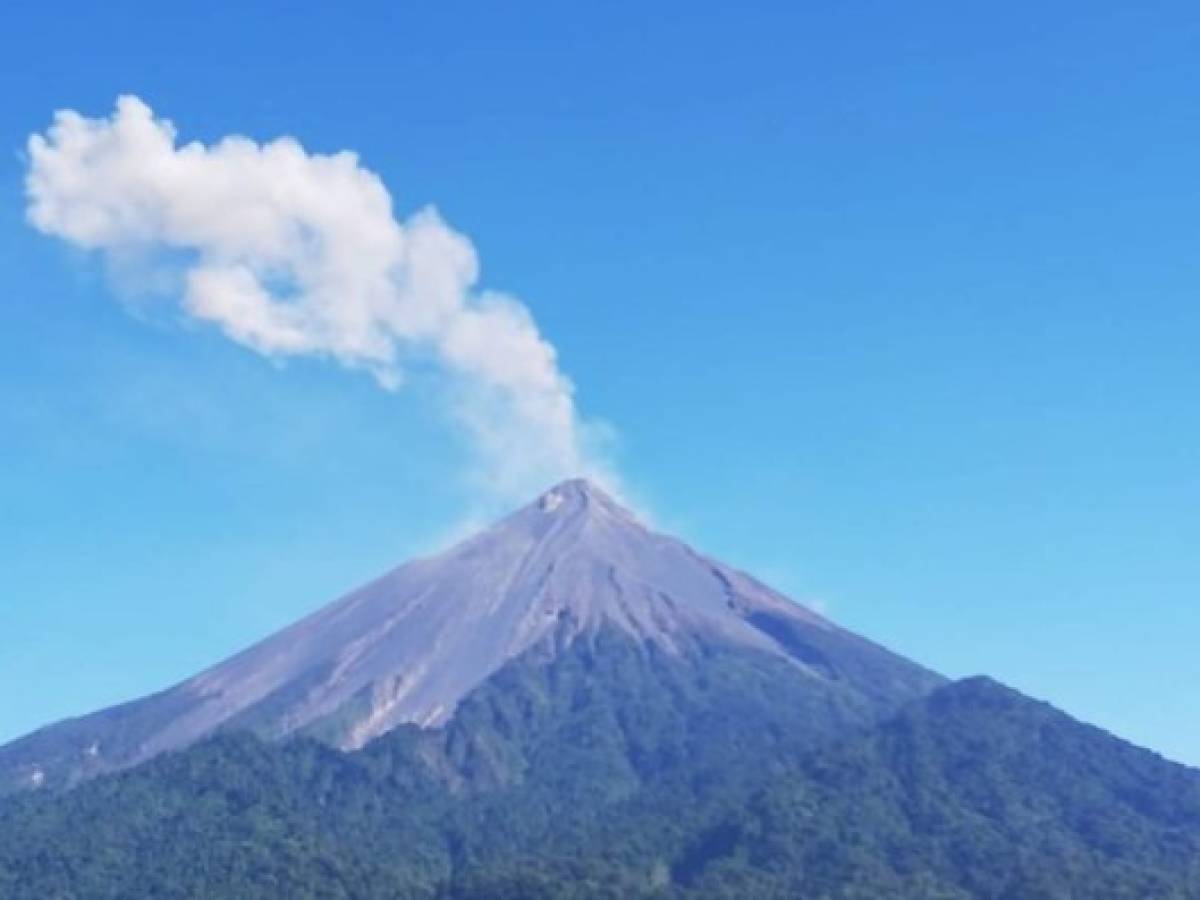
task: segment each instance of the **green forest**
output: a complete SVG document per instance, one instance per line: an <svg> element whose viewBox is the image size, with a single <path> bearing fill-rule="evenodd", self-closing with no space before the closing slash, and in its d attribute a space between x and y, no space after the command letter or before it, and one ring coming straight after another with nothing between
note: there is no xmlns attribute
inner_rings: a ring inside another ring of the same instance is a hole
<svg viewBox="0 0 1200 900"><path fill-rule="evenodd" d="M311 738L271 744L248 733L227 733L123 773L95 779L65 792L33 792L0 799L0 897L13 898L473 898L918 898L1143 900L1200 897L1200 776L982 677L949 684L880 723L832 734L848 712L773 672L770 663L741 653L715 651L703 666L689 666L615 639L578 645L545 665L532 659L513 664L468 698L448 728L434 732L402 727L354 753L341 753Z"/></svg>

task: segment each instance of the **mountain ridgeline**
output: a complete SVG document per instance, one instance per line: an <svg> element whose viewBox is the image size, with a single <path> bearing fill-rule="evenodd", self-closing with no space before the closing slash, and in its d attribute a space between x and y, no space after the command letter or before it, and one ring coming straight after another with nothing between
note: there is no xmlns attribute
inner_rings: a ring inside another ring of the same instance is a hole
<svg viewBox="0 0 1200 900"><path fill-rule="evenodd" d="M403 566L244 652L160 694L41 730L0 750L0 897L153 897L532 898L1130 898L1200 898L1200 776L982 677L953 683L839 627L744 575L647 528L592 485L573 480L450 551Z"/></svg>

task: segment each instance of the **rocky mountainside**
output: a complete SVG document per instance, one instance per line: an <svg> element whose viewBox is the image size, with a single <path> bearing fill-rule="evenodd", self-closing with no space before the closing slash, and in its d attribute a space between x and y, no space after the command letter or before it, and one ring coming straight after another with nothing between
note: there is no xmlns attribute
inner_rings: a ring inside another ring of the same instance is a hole
<svg viewBox="0 0 1200 900"><path fill-rule="evenodd" d="M272 740L304 734L346 751L356 749L403 724L432 728L451 721L463 698L513 661L531 655L550 660L580 640L610 632L668 659L696 661L720 647L781 669L813 702L813 735L872 722L942 683L937 675L839 627L744 574L700 554L674 538L655 533L592 484L577 479L559 485L504 520L443 553L405 564L241 653L167 690L123 705L50 726L0 749L0 790L68 786L95 775L129 767L221 731L244 730Z"/></svg>

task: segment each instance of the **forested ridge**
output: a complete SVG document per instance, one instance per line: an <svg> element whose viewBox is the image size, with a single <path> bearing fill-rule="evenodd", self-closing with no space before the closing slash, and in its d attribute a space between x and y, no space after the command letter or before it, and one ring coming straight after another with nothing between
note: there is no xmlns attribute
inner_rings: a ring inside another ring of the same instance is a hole
<svg viewBox="0 0 1200 900"><path fill-rule="evenodd" d="M349 755L307 738L277 745L244 733L228 733L61 794L37 792L0 800L0 896L16 898L236 897L421 898L992 898L1008 900L1200 897L1200 773L1146 752L984 678L949 684L874 725L850 725L858 711L840 709L835 695L815 695L777 669L783 662L720 650L687 664L619 639L601 637L550 660L516 662L470 696L448 728L433 732L404 727Z"/></svg>

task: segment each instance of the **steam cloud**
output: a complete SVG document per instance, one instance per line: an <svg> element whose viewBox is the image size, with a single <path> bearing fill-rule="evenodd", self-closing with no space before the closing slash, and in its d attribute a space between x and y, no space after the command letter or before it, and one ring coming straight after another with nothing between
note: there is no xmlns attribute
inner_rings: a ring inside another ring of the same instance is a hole
<svg viewBox="0 0 1200 900"><path fill-rule="evenodd" d="M611 482L592 450L594 432L577 414L571 383L558 367L555 348L542 337L527 308L511 296L477 288L478 260L472 244L429 207L400 222L385 185L350 152L311 154L289 136L263 144L231 135L212 145L177 145L175 128L135 96L123 96L110 119L88 119L73 111L59 111L47 132L29 137L28 217L33 227L87 249L102 251L117 269L168 271L183 313L219 327L229 338L268 357L321 356L372 374L382 387L396 390L403 382L405 367L430 361L454 381L453 417L468 430L482 462L482 477L493 493L506 498L564 476L581 474Z"/></svg>

